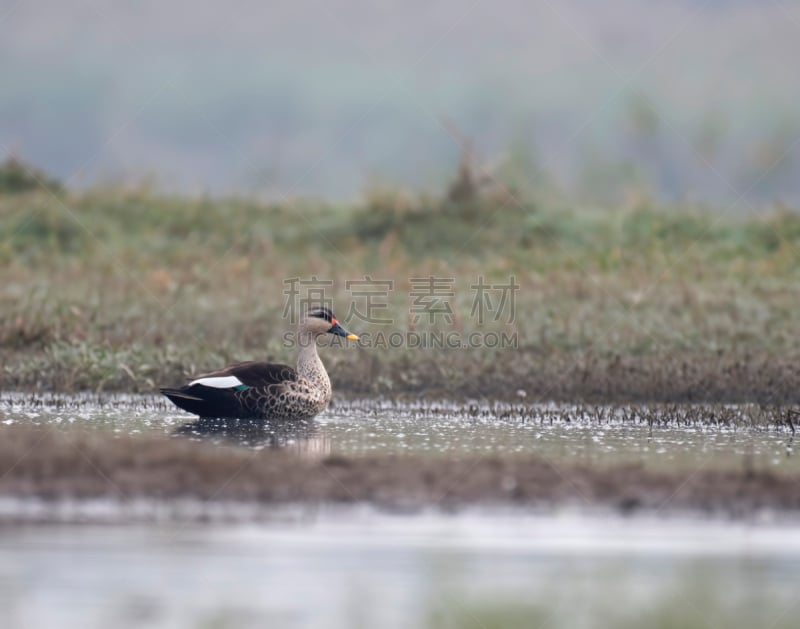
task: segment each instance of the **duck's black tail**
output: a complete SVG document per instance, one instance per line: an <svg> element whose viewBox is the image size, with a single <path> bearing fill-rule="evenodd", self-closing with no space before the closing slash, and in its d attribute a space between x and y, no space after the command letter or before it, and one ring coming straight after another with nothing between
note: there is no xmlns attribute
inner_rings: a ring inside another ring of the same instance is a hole
<svg viewBox="0 0 800 629"><path fill-rule="evenodd" d="M178 407L191 413L201 415L203 407L206 403L203 398L192 394L187 391L187 387L181 388L165 388L160 388L160 392L171 400Z"/></svg>
<svg viewBox="0 0 800 629"><path fill-rule="evenodd" d="M172 388L161 388L160 392L167 397L178 407L201 417L214 418L237 417L242 415L242 408L232 391L227 389L220 389L198 385L190 387Z"/></svg>

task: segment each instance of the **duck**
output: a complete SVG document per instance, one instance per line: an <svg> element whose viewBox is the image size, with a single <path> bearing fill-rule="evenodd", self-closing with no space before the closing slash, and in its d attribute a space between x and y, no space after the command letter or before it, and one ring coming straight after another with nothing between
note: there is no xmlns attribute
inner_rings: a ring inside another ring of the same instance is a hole
<svg viewBox="0 0 800 629"><path fill-rule="evenodd" d="M327 407L332 395L331 383L317 350L317 341L326 334L343 337L348 340L358 341L360 337L345 330L328 307L314 307L305 312L298 324L297 342L299 349L296 368L283 364L252 361L239 362L218 370L197 376L184 386L177 388L162 387L159 391L178 407L202 418L276 420L311 420Z"/></svg>

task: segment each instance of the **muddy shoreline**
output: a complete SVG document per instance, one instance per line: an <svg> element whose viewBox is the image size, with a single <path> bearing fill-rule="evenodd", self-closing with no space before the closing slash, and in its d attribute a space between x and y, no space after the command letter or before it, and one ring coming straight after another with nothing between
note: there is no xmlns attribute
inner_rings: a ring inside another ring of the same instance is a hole
<svg viewBox="0 0 800 629"><path fill-rule="evenodd" d="M333 374L334 389L341 395L350 397L386 395L399 400L476 399L519 401L522 394L527 402L555 402L599 404L652 403L748 403L792 405L800 402L797 385L800 374L800 355L760 351L688 352L666 351L640 355L629 353L601 355L591 352L543 352L531 347L512 352L498 352L489 365L471 361L468 354L460 353L426 356L426 360L408 364L370 360ZM392 383L385 390L380 388L381 381Z"/></svg>
<svg viewBox="0 0 800 629"><path fill-rule="evenodd" d="M336 356L327 357L334 390L339 398L350 399L381 397L395 401L478 400L604 404L647 403L751 403L790 405L800 403L796 385L800 374L800 355L739 351L708 353L667 352L645 355L598 355L591 352L545 352L526 347L517 351L497 352L491 359L475 360L470 352L425 352L425 360L410 361L407 356L369 355L368 359L336 363ZM133 377L125 369L115 368L98 383L68 377L60 364L43 359L30 369L0 370L0 391L16 392L73 394L82 392L156 394L159 382L179 384L201 368L175 364L159 368L159 374L143 381ZM12 355L9 362L23 365L31 358Z"/></svg>
<svg viewBox="0 0 800 629"><path fill-rule="evenodd" d="M258 505L307 504L367 504L390 510L414 510L430 507L453 509L470 505L495 505L550 509L563 505L614 510L626 514L640 512L691 512L744 518L765 510L790 514L800 513L800 476L747 467L746 462L740 470L705 469L700 462L695 470L655 471L636 465L595 466L556 464L535 456L443 458L414 456L306 457L280 450L247 450L178 438L118 437L100 433L12 427L3 429L0 444L0 497L51 501L109 499L123 503L144 499L169 501L189 498L212 503L241 502Z"/></svg>

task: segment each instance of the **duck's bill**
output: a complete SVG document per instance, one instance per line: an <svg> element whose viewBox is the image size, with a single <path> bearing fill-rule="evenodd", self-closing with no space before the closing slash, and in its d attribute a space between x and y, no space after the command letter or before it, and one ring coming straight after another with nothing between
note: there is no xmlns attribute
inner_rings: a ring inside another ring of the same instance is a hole
<svg viewBox="0 0 800 629"><path fill-rule="evenodd" d="M332 334L338 335L346 338L346 339L355 341L360 340L358 336L347 331L340 325L336 323L327 331Z"/></svg>

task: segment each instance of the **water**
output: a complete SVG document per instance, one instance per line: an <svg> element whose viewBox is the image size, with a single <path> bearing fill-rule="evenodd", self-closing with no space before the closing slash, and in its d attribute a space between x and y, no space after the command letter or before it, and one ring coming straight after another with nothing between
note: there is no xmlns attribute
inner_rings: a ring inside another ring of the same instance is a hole
<svg viewBox="0 0 800 629"><path fill-rule="evenodd" d="M466 512L457 517L431 513L412 517L382 515L364 508L308 514L290 509L264 524L237 527L157 526L0 528L0 625L6 629L49 627L71 628L286 627L305 628L398 627L598 627L794 627L800 594L800 535L790 526L668 520L597 518L589 520L569 514L545 517L515 512Z"/></svg>
<svg viewBox="0 0 800 629"><path fill-rule="evenodd" d="M432 408L372 403L340 404L328 410L310 424L286 425L260 430L231 430L228 424L224 430L202 430L202 437L216 442L233 441L247 447L285 447L306 455L419 454L450 457L484 455L539 455L553 462L565 461L590 464L639 463L652 467L752 467L800 471L800 458L793 456L791 434L785 426L749 426L745 409L731 411L741 416L739 424L707 425L692 420L692 407L686 407L686 421L681 421L681 409L669 411L677 419L666 425L649 426L647 422L625 420L623 415L610 413L599 422L594 411L563 405L535 405L503 412L444 404ZM99 398L88 396L60 396L33 401L29 396L6 394L0 404L0 421L8 425L33 424L73 429L104 430L119 434L171 434L191 423L192 417L158 398L143 396L118 396ZM200 430L189 432L199 437Z"/></svg>
<svg viewBox="0 0 800 629"><path fill-rule="evenodd" d="M334 508L315 505L260 505L257 518L226 518L240 523L197 525L197 518L160 519L152 504L127 504L125 518L114 501L51 504L0 499L0 522L28 512L30 521L66 521L74 524L0 525L0 628L120 628L374 627L389 628L628 627L794 627L800 602L800 528L793 520L771 521L766 513L738 522L671 516L629 518L560 508L550 514L508 509L469 509L452 516L435 509L411 516L381 513L367 507ZM250 448L288 448L303 456L405 454L454 457L530 455L600 465L634 461L657 467L752 465L797 472L787 430L777 426L748 426L745 409L732 409L743 421L703 426L673 409L674 422L653 425L608 412L602 420L584 409L544 405L521 411L473 409L444 404L434 408L359 403L335 406L309 425L259 431L190 431L186 436ZM39 398L6 393L0 401L0 422L8 426L34 424L66 430L97 430L115 434L173 435L192 419L157 398L76 396ZM235 505L209 504L203 513L216 508L229 516ZM173 507L191 512L198 503L174 501Z"/></svg>

